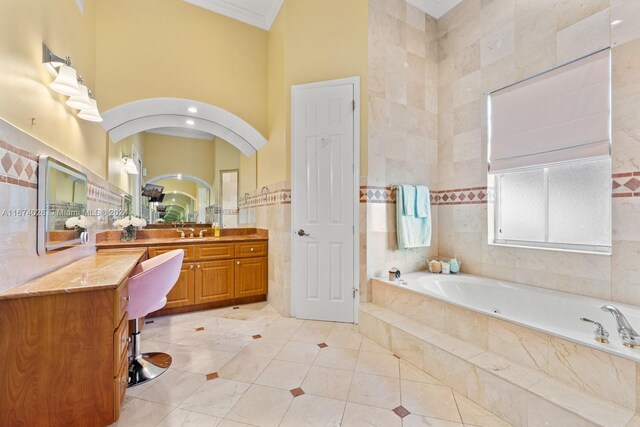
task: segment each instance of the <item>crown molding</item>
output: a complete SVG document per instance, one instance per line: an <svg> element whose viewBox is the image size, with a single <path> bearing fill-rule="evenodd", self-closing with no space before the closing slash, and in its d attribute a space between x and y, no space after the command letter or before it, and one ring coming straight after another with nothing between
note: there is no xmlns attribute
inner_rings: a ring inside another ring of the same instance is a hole
<svg viewBox="0 0 640 427"><path fill-rule="evenodd" d="M440 18L449 11L459 4L463 0L405 0L410 4L436 19Z"/></svg>
<svg viewBox="0 0 640 427"><path fill-rule="evenodd" d="M264 1L269 1L269 7L265 14L248 8L240 6L234 3L230 0L183 0L183 1L242 22L265 30L269 30L285 0L261 0Z"/></svg>

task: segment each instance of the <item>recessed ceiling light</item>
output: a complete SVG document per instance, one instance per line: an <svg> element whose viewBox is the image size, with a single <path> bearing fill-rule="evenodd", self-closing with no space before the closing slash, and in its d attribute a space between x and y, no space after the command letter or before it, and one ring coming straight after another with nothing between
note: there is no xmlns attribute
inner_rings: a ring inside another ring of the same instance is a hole
<svg viewBox="0 0 640 427"><path fill-rule="evenodd" d="M192 106L188 108L188 112L193 113L197 113L198 111L198 109L197 108Z"/></svg>
<svg viewBox="0 0 640 427"><path fill-rule="evenodd" d="M185 121L186 124L192 126L195 124L194 120L189 119Z"/></svg>
<svg viewBox="0 0 640 427"><path fill-rule="evenodd" d="M614 26L619 24L623 22L623 20L615 20L611 22L611 25Z"/></svg>

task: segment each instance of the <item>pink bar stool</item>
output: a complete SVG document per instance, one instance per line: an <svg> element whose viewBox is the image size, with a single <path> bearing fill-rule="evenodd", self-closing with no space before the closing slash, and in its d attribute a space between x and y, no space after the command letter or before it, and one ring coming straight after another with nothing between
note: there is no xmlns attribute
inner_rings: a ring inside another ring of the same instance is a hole
<svg viewBox="0 0 640 427"><path fill-rule="evenodd" d="M171 364L172 360L170 355L163 353L141 353L139 320L148 314L162 308L166 303L166 296L178 280L182 264L184 252L181 248L152 258L141 263L133 270L129 278L128 285L130 301L128 307L128 319L135 321L131 338L132 346L129 368L129 382L128 387L136 386L155 378L164 373Z"/></svg>

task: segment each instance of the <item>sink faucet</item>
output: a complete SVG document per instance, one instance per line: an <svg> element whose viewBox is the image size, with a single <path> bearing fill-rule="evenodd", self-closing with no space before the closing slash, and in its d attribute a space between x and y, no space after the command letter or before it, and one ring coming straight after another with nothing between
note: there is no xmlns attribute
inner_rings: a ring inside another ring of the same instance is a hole
<svg viewBox="0 0 640 427"><path fill-rule="evenodd" d="M601 310L610 312L614 317L617 323L617 328L620 338L622 339L623 345L633 348L640 348L640 335L632 327L629 323L625 316L615 307L611 305L606 305L601 307Z"/></svg>
<svg viewBox="0 0 640 427"><path fill-rule="evenodd" d="M206 229L201 229L199 232L199 237L202 238L206 236L204 235L206 231Z"/></svg>
<svg viewBox="0 0 640 427"><path fill-rule="evenodd" d="M190 236L188 237L193 238L194 236L194 232L196 231L192 228L189 228L190 234Z"/></svg>
<svg viewBox="0 0 640 427"><path fill-rule="evenodd" d="M185 235L184 230L180 229L176 229L175 231L181 234L180 235L181 238L185 238Z"/></svg>

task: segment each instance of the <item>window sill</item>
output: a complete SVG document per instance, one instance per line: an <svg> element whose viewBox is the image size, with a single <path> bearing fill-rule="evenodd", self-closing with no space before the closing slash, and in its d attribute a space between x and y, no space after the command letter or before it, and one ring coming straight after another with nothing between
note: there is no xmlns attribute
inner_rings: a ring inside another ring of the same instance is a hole
<svg viewBox="0 0 640 427"><path fill-rule="evenodd" d="M559 245L550 246L549 244L538 244L526 242L500 242L496 241L492 242L488 242L489 246L494 246L514 248L528 249L549 251L596 255L609 256L612 254L611 247L583 246Z"/></svg>

